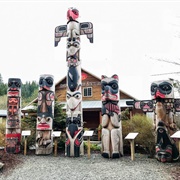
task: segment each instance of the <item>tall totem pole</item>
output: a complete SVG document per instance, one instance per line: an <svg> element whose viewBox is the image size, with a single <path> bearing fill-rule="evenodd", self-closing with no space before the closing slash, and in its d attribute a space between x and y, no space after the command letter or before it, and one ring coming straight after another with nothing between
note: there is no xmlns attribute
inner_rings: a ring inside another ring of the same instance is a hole
<svg viewBox="0 0 180 180"><path fill-rule="evenodd" d="M19 153L20 151L21 130L21 79L17 78L9 78L8 80L7 99L7 111L6 130L6 138L5 143L6 141L5 151L9 153Z"/></svg>
<svg viewBox="0 0 180 180"><path fill-rule="evenodd" d="M46 74L44 74L40 76L39 83L38 102L37 112L37 116L36 135L36 155L42 155L51 154L53 150L53 143L52 130L54 114L54 87L55 89L54 82L54 78L52 75Z"/></svg>
<svg viewBox="0 0 180 180"><path fill-rule="evenodd" d="M119 88L118 81L119 81L118 77L115 73L112 77L108 77L103 75L101 79L102 95L101 93L102 107L102 156L106 158L118 158L122 156L123 154L123 148L122 129L122 125L120 119L119 95Z"/></svg>
<svg viewBox="0 0 180 180"><path fill-rule="evenodd" d="M151 100L144 100L140 101L126 102L128 105L132 105L137 109L141 109L145 112L153 112L154 114L154 120L155 142L155 146L156 156L157 160L164 163L164 162L168 162L175 161L179 159L179 154L175 140L170 136L173 134L177 131L177 128L176 123L174 118L175 112L180 112L180 99L175 99L174 96L174 88L172 82L169 80L162 80L158 81L152 82L150 89L151 93Z"/></svg>
<svg viewBox="0 0 180 180"><path fill-rule="evenodd" d="M87 37L90 41L90 43L93 43L93 23L87 22L79 23L77 20L79 16L79 12L76 8L70 7L67 12L67 21L68 19L67 25L60 25L55 28L55 48L61 40L61 37L67 37L67 43L66 50L67 48L66 56L67 68L68 66L66 82L67 84L67 89L66 100L67 104L66 113L67 117L66 122L66 142L65 147L66 155L69 156L79 157L83 152L83 127L82 108L81 101L82 103L82 98L81 85L82 87L81 78L81 71L80 48L80 35L87 35Z"/></svg>

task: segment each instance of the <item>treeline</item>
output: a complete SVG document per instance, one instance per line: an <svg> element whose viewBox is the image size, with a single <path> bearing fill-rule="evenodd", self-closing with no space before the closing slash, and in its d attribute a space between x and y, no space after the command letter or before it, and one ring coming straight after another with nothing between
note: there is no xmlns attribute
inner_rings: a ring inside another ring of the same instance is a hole
<svg viewBox="0 0 180 180"><path fill-rule="evenodd" d="M26 105L30 102L37 97L38 93L38 90L39 86L37 82L35 81L31 81L33 82L27 82L24 84L22 84L21 89L21 97L22 107L24 107ZM7 92L8 84L3 82L3 79L0 73L0 96L7 96ZM2 105L0 105L1 109L3 107L6 107L7 102L1 102Z"/></svg>

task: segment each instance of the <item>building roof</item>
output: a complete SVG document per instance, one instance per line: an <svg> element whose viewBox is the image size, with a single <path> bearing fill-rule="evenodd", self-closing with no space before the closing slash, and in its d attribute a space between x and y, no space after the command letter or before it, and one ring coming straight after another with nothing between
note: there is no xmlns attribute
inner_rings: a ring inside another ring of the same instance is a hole
<svg viewBox="0 0 180 180"><path fill-rule="evenodd" d="M130 101L137 100L136 98L132 96L120 89L118 90L120 91L129 97L131 99L120 99L120 107L133 107L131 106L126 105L126 101L130 100L132 100ZM86 101L83 101L83 105L86 109L86 107L89 108L92 106L92 109L94 105L95 107L94 108L96 108L96 105L97 106L98 106L97 108L102 108L101 107L101 101L87 101L87 104ZM27 107L32 105L32 104L37 102L37 98L34 99L34 100L30 102L27 106L22 109L23 110L27 110L26 108L30 109ZM100 81L101 81L101 78L100 78L93 74L82 68L81 67L82 71L83 71L95 77L96 78ZM66 77L65 75L63 78L58 81L55 85L56 86L63 81ZM62 103L65 104L66 104L66 102ZM92 103L93 105L93 106L91 105Z"/></svg>
<svg viewBox="0 0 180 180"><path fill-rule="evenodd" d="M101 81L101 78L100 78L93 74L81 67L81 70L91 75L96 78L100 81ZM136 98L131 95L130 95L124 91L120 89L119 88L120 91L128 96L134 100L137 100L137 98ZM58 81L55 85L56 86L57 85L67 77L65 75L63 78Z"/></svg>
<svg viewBox="0 0 180 180"><path fill-rule="evenodd" d="M102 107L102 101L82 101L82 108L85 109L101 109ZM119 100L119 106L122 107L134 107L131 105L126 105L126 101L131 101L134 99L123 99ZM67 109L66 108L66 102L63 102L59 103L65 105L63 108L63 109Z"/></svg>

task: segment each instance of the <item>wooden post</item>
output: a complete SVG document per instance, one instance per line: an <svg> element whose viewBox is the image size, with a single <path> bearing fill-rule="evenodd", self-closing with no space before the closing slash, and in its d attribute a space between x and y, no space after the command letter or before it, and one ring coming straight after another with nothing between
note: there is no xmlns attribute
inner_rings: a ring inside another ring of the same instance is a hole
<svg viewBox="0 0 180 180"><path fill-rule="evenodd" d="M28 154L27 153L27 138L28 137L24 136L24 155Z"/></svg>
<svg viewBox="0 0 180 180"><path fill-rule="evenodd" d="M178 139L178 143L179 147L178 146L179 150L179 155L180 153L180 139Z"/></svg>
<svg viewBox="0 0 180 180"><path fill-rule="evenodd" d="M57 156L57 138L55 138L54 145L54 156Z"/></svg>
<svg viewBox="0 0 180 180"><path fill-rule="evenodd" d="M88 148L87 150L88 152L88 158L90 158L90 138L93 134L94 131L85 131L83 135L83 136L87 136L88 138L87 144Z"/></svg>
<svg viewBox="0 0 180 180"><path fill-rule="evenodd" d="M102 119L101 110L99 113L99 120L98 133L98 141L101 141L101 137L102 129Z"/></svg>
<svg viewBox="0 0 180 180"><path fill-rule="evenodd" d="M88 158L90 158L90 135L88 138Z"/></svg>
<svg viewBox="0 0 180 180"><path fill-rule="evenodd" d="M131 140L130 139L131 152L131 160L133 160L134 162L135 153L134 140L135 139Z"/></svg>
<svg viewBox="0 0 180 180"><path fill-rule="evenodd" d="M52 131L52 136L54 140L54 156L57 156L57 143L58 145L57 140L58 136L60 139L61 134L61 131Z"/></svg>

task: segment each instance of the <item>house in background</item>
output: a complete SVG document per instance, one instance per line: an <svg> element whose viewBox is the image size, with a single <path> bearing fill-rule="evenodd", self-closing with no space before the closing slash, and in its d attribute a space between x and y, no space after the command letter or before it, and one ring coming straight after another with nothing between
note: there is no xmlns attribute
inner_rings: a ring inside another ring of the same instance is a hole
<svg viewBox="0 0 180 180"><path fill-rule="evenodd" d="M82 68L82 73L81 71L82 77L82 104L83 116L84 128L86 128L94 130L98 127L102 120L101 113L102 104L101 99L101 79L98 77L89 72ZM60 104L65 104L64 109L66 109L66 86L67 83L66 76L55 84L55 95ZM126 105L126 101L132 101L137 99L133 97L121 90L119 90L120 98L119 104L122 111L128 108L130 112L130 116L134 115L136 113L143 113L142 110L138 110L133 108L133 106Z"/></svg>
<svg viewBox="0 0 180 180"><path fill-rule="evenodd" d="M87 128L93 130L97 129L99 125L100 125L102 121L101 112L102 105L101 98L101 79L86 70L82 68L82 73L81 71L82 77L82 106L83 116L84 128ZM66 75L65 77L58 81L55 85L55 96L57 100L59 103L64 105L63 109L66 111L66 94L67 88L66 83L67 85ZM129 101L138 100L125 92L121 90L119 90L120 98L119 104L122 111L128 108L130 113L130 117L137 113L143 114L143 111L141 110L134 109L132 105L126 105L126 101ZM29 105L22 109L22 113L25 115L32 107L32 103L37 103L37 99L36 97Z"/></svg>

